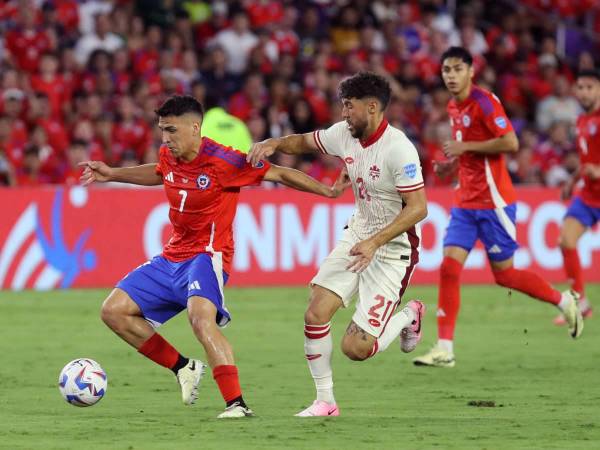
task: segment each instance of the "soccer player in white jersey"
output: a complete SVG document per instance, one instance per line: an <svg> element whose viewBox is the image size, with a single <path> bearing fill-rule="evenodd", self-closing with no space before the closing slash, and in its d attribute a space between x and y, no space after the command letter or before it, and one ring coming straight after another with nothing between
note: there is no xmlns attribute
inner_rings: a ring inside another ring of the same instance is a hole
<svg viewBox="0 0 600 450"><path fill-rule="evenodd" d="M413 351L421 337L421 321L425 310L422 302L413 299L400 312L394 313L408 284L419 256L420 236L419 222L427 216L427 205L420 163L416 149L403 132L389 125L384 115L391 93L388 82L382 77L373 73L361 72L341 82L339 88L343 120L327 129L266 140L253 145L247 158L253 165L276 152L298 154L306 152L323 153L340 157L345 163L354 192L356 208L340 240L311 282L310 302L304 316L305 354L317 391L317 399L297 416L339 416L339 409L334 398L331 362L332 344L330 325L332 317L340 307L347 307L354 296L358 294L356 310L342 340L342 350L348 358L358 361L365 360L384 350L400 335L400 348L405 352Z"/></svg>

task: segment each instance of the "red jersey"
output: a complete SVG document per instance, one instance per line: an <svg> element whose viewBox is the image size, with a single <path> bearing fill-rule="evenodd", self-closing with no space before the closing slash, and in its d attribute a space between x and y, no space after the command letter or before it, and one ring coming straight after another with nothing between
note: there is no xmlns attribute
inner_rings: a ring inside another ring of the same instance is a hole
<svg viewBox="0 0 600 450"><path fill-rule="evenodd" d="M458 207L473 209L490 209L503 207L516 201L516 195L505 163L504 154L485 154L473 152L466 152L459 156L459 185L456 191L455 200ZM454 140L467 142L478 141L484 141L500 137L512 131L513 127L497 97L485 90L473 85L470 95L463 101L459 102L453 99L448 103L447 109L451 122Z"/></svg>
<svg viewBox="0 0 600 450"><path fill-rule="evenodd" d="M270 166L267 162L261 162L256 168L247 163L245 154L204 137L197 157L191 163L174 158L166 146L161 146L156 172L162 176L165 191L170 205L169 218L173 226L173 234L163 250L163 256L170 261L179 262L201 253L209 253L222 256L223 271L230 272L234 246L232 225L235 216L240 188L260 183Z"/></svg>
<svg viewBox="0 0 600 450"><path fill-rule="evenodd" d="M581 166L587 163L596 165L600 165L600 108L592 113L579 115L576 126L577 140L577 146L579 154ZM596 208L600 208L600 179L594 180L586 176L582 176L584 183L583 187L579 193L583 201L587 204Z"/></svg>

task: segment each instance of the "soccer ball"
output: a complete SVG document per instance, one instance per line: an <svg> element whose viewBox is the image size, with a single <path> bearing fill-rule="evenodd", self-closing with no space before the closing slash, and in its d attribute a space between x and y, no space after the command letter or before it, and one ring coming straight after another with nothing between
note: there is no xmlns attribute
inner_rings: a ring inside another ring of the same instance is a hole
<svg viewBox="0 0 600 450"><path fill-rule="evenodd" d="M75 406L84 407L95 405L105 395L107 388L107 378L106 374L99 364L95 361L87 358L80 358L69 362L62 370L59 376L58 384L60 393L67 402Z"/></svg>

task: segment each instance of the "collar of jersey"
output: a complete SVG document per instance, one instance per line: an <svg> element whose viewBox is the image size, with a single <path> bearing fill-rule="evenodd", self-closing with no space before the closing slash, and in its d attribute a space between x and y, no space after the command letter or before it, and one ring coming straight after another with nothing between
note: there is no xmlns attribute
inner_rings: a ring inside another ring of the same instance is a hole
<svg viewBox="0 0 600 450"><path fill-rule="evenodd" d="M371 135L364 141L359 141L362 147L366 148L374 144L383 134L388 125L388 121L384 118L383 119L375 132Z"/></svg>

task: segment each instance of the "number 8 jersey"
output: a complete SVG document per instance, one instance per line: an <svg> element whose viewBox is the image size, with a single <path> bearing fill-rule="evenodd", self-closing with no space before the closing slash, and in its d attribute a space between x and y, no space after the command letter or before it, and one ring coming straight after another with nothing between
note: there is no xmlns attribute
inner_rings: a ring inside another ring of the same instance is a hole
<svg viewBox="0 0 600 450"><path fill-rule="evenodd" d="M458 171L459 185L455 195L456 206L461 208L474 209L487 209L502 208L516 201L516 195L502 153L494 154L485 154L473 152L466 152L459 156L459 166ZM469 95L464 101L459 102L452 98L448 104L447 109L450 119L454 140L467 142L484 141L500 137L512 131L513 128L497 96L474 85Z"/></svg>
<svg viewBox="0 0 600 450"><path fill-rule="evenodd" d="M600 165L600 109L587 114L583 114L578 117L576 129L577 129L577 146L579 154L581 166L587 163L596 165ZM582 176L584 183L580 196L585 203L595 208L600 208L600 179L595 180L585 175Z"/></svg>

